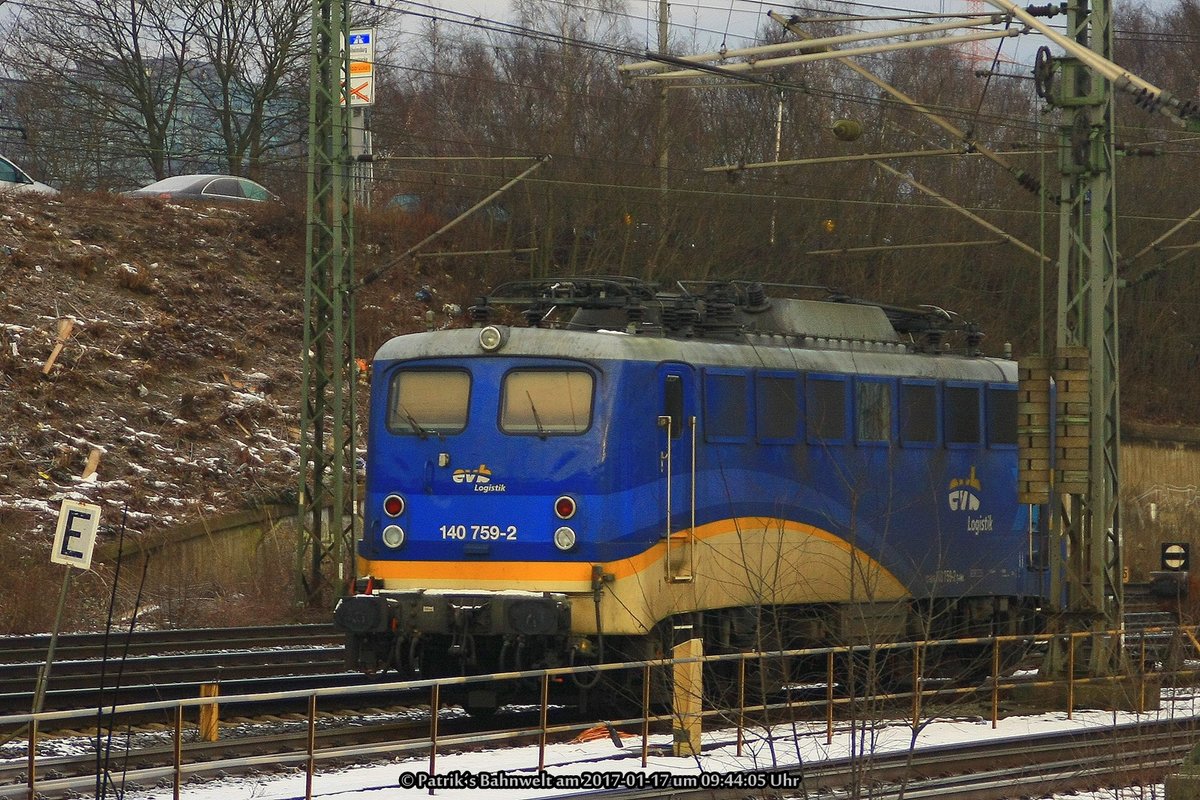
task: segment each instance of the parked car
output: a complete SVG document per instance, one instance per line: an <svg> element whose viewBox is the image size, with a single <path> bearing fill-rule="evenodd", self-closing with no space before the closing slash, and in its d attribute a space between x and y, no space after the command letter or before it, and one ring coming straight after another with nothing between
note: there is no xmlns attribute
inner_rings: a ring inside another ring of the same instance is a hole
<svg viewBox="0 0 1200 800"><path fill-rule="evenodd" d="M175 200L203 200L229 202L260 202L279 201L279 197L261 185L246 178L215 174L173 176L157 181L139 189L123 193L130 197L152 197Z"/></svg>
<svg viewBox="0 0 1200 800"><path fill-rule="evenodd" d="M48 185L35 180L5 157L0 156L0 191L32 192L50 195L58 194L58 190Z"/></svg>

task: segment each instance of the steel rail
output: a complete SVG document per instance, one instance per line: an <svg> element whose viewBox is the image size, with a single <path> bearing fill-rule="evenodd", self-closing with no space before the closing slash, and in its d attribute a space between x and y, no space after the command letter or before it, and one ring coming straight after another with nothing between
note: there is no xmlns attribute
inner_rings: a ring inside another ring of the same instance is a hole
<svg viewBox="0 0 1200 800"><path fill-rule="evenodd" d="M239 645L265 647L288 646L341 641L344 635L336 630L332 624L299 624L271 626L150 630L141 628L132 632L96 633L60 633L56 646L56 652L60 658L99 658L106 652L111 656L124 652L135 654L173 652L215 647L231 647ZM0 636L0 663L44 660L50 638L50 634Z"/></svg>

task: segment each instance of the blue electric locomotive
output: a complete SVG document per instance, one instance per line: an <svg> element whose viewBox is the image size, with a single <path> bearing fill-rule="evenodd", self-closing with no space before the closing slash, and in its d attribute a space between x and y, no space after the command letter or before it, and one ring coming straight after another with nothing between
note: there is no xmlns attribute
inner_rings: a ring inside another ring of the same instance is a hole
<svg viewBox="0 0 1200 800"><path fill-rule="evenodd" d="M340 600L335 613L352 667L423 677L564 665L584 659L626 660L660 656L672 626L684 621L704 637L706 651L854 643L912 636L959 637L1030 631L1041 603L1043 575L1029 506L1017 503L1016 363L978 354L979 335L938 309L898 309L843 299L770 299L759 284L719 283L667 293L633 279L584 279L508 284L472 309L477 327L398 336L380 347L373 364L364 524L355 594ZM493 324L501 307L520 306L529 327ZM966 351L951 353L945 339L954 328L966 334Z"/></svg>

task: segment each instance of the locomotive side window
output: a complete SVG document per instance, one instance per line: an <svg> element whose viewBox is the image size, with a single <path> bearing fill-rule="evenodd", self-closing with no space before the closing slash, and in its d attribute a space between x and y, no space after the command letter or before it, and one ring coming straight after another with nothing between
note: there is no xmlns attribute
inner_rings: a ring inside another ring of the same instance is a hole
<svg viewBox="0 0 1200 800"><path fill-rule="evenodd" d="M989 445L1017 445L1017 393L1015 387L992 385L987 388L987 428Z"/></svg>
<svg viewBox="0 0 1200 800"><path fill-rule="evenodd" d="M706 438L711 441L741 441L747 439L750 419L749 408L749 385L747 374L705 369L704 380L705 426Z"/></svg>
<svg viewBox="0 0 1200 800"><path fill-rule="evenodd" d="M810 375L807 382L807 418L810 441L843 442L847 435L847 421L846 406L847 396L846 379L839 377L822 377Z"/></svg>
<svg viewBox="0 0 1200 800"><path fill-rule="evenodd" d="M862 443L887 443L891 440L893 395L891 383L879 380L857 379L855 386L855 412L857 440Z"/></svg>
<svg viewBox="0 0 1200 800"><path fill-rule="evenodd" d="M900 422L901 440L905 445L931 446L937 442L938 417L936 384L929 382L906 381L901 384L900 395Z"/></svg>
<svg viewBox="0 0 1200 800"><path fill-rule="evenodd" d="M582 433L590 427L594 379L589 372L582 370L513 370L505 376L502 389L500 428L507 433L560 434Z"/></svg>
<svg viewBox="0 0 1200 800"><path fill-rule="evenodd" d="M757 435L760 441L780 443L793 443L797 441L800 419L800 406L799 375L784 373L761 372L756 375L756 407Z"/></svg>
<svg viewBox="0 0 1200 800"><path fill-rule="evenodd" d="M975 386L947 384L944 391L945 405L945 435L947 444L954 445L978 445L981 439L980 410L980 387Z"/></svg>
<svg viewBox="0 0 1200 800"><path fill-rule="evenodd" d="M471 381L469 373L459 370L405 370L397 373L392 381L387 421L388 429L394 433L424 436L430 434L448 434L461 432L466 427Z"/></svg>

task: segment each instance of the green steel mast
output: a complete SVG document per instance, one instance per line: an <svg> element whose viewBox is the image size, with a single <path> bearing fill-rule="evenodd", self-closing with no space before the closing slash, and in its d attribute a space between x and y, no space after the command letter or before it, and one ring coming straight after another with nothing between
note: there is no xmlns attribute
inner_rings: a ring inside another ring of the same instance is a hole
<svg viewBox="0 0 1200 800"><path fill-rule="evenodd" d="M1122 626L1123 600L1119 489L1119 430L1115 158L1113 93L1111 81L1073 57L1058 60L1060 79L1051 100L1063 110L1064 123L1060 127L1060 213L1056 369L1059 375L1058 427L1061 434L1061 528L1067 548L1052 547L1052 557L1066 560L1052 575L1066 577L1066 619L1069 631L1112 631ZM1067 36L1111 63L1113 37L1110 0L1086 0L1067 7ZM1121 643L1114 637L1092 637L1088 671L1096 676L1123 672ZM1087 447L1069 444L1075 432L1086 433ZM1087 371L1087 383L1061 378L1083 370ZM1070 461L1077 456L1085 468L1085 472L1072 474Z"/></svg>
<svg viewBox="0 0 1200 800"><path fill-rule="evenodd" d="M1063 634L1118 630L1123 621L1122 556L1119 499L1119 430L1115 160L1113 82L1083 59L1092 54L1111 64L1113 43L1110 0L1083 0L1067 7L1066 32L1057 41L1070 47L1067 57L1051 57L1049 48L1040 48L1034 70L1038 93L1059 110L1059 235L1056 339L1051 371L1055 379L1053 522L1054 537L1050 549L1050 608L1052 620ZM1068 647L1080 649L1073 662L1094 676L1125 673L1123 654L1117 637L1100 635L1059 641L1050 650L1044 669L1058 675L1072 661Z"/></svg>
<svg viewBox="0 0 1200 800"><path fill-rule="evenodd" d="M349 27L348 0L318 0L313 9L310 101L303 369L299 487L300 516L304 528L298 549L297 566L306 602L313 604L329 601L342 582L354 578L355 448L355 377L353 279L353 215L349 115L343 90L349 70L346 46Z"/></svg>

